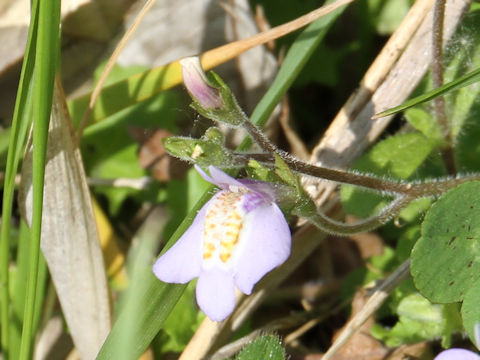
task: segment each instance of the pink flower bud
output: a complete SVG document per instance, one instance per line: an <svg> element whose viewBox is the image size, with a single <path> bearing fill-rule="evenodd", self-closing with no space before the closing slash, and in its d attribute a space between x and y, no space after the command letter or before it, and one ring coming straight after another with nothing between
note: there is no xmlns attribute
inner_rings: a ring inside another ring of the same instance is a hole
<svg viewBox="0 0 480 360"><path fill-rule="evenodd" d="M200 106L207 109L210 108L219 108L224 104L217 89L211 86L201 66L199 58L195 56L196 57L188 57L181 60L180 61L182 68L183 81L192 98L198 102Z"/></svg>

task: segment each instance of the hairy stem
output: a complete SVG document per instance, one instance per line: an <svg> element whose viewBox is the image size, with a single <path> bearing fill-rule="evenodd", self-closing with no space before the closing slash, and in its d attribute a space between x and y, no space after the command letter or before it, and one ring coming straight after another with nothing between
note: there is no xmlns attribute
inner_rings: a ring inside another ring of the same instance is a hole
<svg viewBox="0 0 480 360"><path fill-rule="evenodd" d="M443 83L443 30L445 7L445 0L435 0L433 19L432 44L432 75L434 88L442 87ZM440 126L446 144L440 149L443 160L448 173L453 176L456 172L456 167L453 148L453 139L449 122L446 113L445 99L442 95L434 99L434 108L437 120Z"/></svg>
<svg viewBox="0 0 480 360"><path fill-rule="evenodd" d="M438 196L452 188L466 182L476 180L480 180L480 174L471 174L460 177L448 177L421 182L410 183L377 177L373 175L323 167L310 164L294 158L282 151L275 151L282 158L292 171L306 175L330 181L358 186L386 193L408 196L408 197L417 198L433 196ZM274 159L273 155L265 153L255 153L241 154L235 153L235 161L237 166L245 166L249 159L253 159L266 166L273 167Z"/></svg>
<svg viewBox="0 0 480 360"><path fill-rule="evenodd" d="M388 205L378 214L369 218L350 224L340 222L328 217L319 211L313 213L309 216L303 216L321 230L325 232L343 236L356 234L366 232L379 227L387 222L397 215L398 215L400 211L408 205L414 198L407 196L400 196Z"/></svg>

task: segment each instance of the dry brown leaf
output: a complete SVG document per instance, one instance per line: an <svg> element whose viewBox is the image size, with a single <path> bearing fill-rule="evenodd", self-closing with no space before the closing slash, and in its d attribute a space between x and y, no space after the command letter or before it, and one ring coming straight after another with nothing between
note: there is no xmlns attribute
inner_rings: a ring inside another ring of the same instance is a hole
<svg viewBox="0 0 480 360"><path fill-rule="evenodd" d="M41 243L41 248L46 260L74 343L83 360L94 359L110 329L111 323L111 312L105 270L89 192L80 153L73 136L73 131L64 96L58 78L55 86L47 149ZM23 162L22 173L22 181L20 185L20 206L27 223L31 225L32 215L32 147L28 146Z"/></svg>

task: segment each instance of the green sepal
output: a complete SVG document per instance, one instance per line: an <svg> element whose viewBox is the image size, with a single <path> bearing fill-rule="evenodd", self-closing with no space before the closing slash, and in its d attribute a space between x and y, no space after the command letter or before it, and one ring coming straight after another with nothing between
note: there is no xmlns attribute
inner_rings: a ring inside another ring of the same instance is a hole
<svg viewBox="0 0 480 360"><path fill-rule="evenodd" d="M235 162L233 153L221 144L218 137L210 138L214 131L210 131L208 135L198 139L183 137L170 137L163 140L163 145L168 153L185 161L198 164L198 165L207 167L211 165L221 168L230 168L235 167Z"/></svg>
<svg viewBox="0 0 480 360"><path fill-rule="evenodd" d="M235 97L228 86L223 81L216 73L212 71L207 76L209 81L209 85L217 89L224 104L219 108L204 108L195 99L190 106L200 114L206 118L213 120L213 121L225 124L229 126L238 127L242 125L246 121L248 121L246 116L240 107Z"/></svg>

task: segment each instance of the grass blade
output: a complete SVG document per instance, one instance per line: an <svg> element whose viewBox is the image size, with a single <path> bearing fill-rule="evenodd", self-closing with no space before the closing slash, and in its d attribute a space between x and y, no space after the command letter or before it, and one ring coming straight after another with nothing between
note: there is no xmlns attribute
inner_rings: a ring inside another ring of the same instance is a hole
<svg viewBox="0 0 480 360"><path fill-rule="evenodd" d="M1 335L2 357L6 360L10 359L10 344L9 331L10 327L9 284L9 241L12 210L15 182L15 178L26 140L32 112L32 90L37 33L38 9L36 2L32 7L31 24L29 31L24 62L22 68L15 106L12 124L8 150L3 193L2 210L2 219L0 249L0 285L1 323L2 328Z"/></svg>
<svg viewBox="0 0 480 360"><path fill-rule="evenodd" d="M440 87L421 95L407 101L401 105L395 107L376 114L373 118L374 119L380 118L386 116L395 114L417 105L421 104L425 102L430 101L449 92L462 88L480 81L480 69L477 69L455 80L445 84Z"/></svg>
<svg viewBox="0 0 480 360"><path fill-rule="evenodd" d="M32 7L38 10L38 30L35 52L35 71L33 89L33 116L34 128L33 143L34 147L33 158L33 205L32 238L30 253L30 268L27 286L27 291L20 354L20 360L26 360L31 358L32 345L34 340L34 320L40 251L40 243L42 216L44 176L48 128L52 99L55 70L58 58L59 46L60 0L43 1L35 0Z"/></svg>

